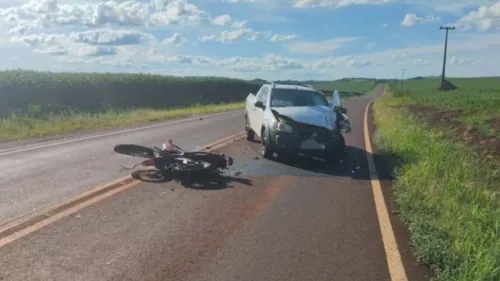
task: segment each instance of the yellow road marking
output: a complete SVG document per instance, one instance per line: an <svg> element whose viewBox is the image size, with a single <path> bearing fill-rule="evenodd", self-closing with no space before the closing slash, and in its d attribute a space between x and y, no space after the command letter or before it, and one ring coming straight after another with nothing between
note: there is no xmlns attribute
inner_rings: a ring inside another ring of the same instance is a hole
<svg viewBox="0 0 500 281"><path fill-rule="evenodd" d="M134 179L129 175L88 191L66 201L50 205L28 214L14 219L0 225L0 248L10 243L53 223L61 219L77 212L82 209L135 186L142 181ZM212 151L225 146L238 139L242 138L244 133L240 132L194 150L195 151L203 151L201 150Z"/></svg>
<svg viewBox="0 0 500 281"><path fill-rule="evenodd" d="M387 260L391 281L407 281L408 279L403 264L396 240L383 194L381 184L376 171L371 141L371 135L369 131L368 120L368 113L372 102L371 102L365 107L364 120L364 131L365 145L372 188L376 209L378 219Z"/></svg>
<svg viewBox="0 0 500 281"><path fill-rule="evenodd" d="M0 248L20 238L36 231L63 218L75 213L80 210L118 193L126 190L136 185L138 181L123 185L99 196L96 196L90 199L56 214L27 227L20 230L10 235L0 239Z"/></svg>

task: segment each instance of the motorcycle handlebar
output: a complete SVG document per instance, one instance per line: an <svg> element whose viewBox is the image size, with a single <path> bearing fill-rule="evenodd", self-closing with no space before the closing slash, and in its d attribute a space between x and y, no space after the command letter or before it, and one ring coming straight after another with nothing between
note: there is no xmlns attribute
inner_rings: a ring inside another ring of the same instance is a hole
<svg viewBox="0 0 500 281"><path fill-rule="evenodd" d="M153 146L153 148L157 150L160 155L164 155L165 154L170 152L168 152L163 150L156 146ZM175 145L174 145L177 150L177 152L181 155L185 154L184 153L184 151L179 147Z"/></svg>

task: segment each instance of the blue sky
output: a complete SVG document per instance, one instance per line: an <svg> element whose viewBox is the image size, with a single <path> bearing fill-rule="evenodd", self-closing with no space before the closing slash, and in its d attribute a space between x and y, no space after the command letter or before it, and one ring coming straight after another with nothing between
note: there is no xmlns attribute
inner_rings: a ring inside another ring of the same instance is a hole
<svg viewBox="0 0 500 281"><path fill-rule="evenodd" d="M0 0L0 48L3 58L0 64L1 69L18 68L53 71L144 72L171 75L208 75L244 78L285 79L336 79L344 77L366 77L389 78L399 77L403 68L409 76L428 75L439 75L442 62L444 32L439 30L440 25L454 24L457 28L450 35L447 73L451 76L483 76L500 75L500 1L484 0L217 0L72 0Z"/></svg>

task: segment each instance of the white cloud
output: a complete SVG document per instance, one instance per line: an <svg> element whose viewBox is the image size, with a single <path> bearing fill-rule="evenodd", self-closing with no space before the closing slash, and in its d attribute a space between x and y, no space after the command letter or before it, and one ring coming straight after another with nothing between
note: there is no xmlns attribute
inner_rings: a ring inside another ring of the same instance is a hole
<svg viewBox="0 0 500 281"><path fill-rule="evenodd" d="M395 52L392 54L392 59L399 60L397 59L402 59L408 57L408 52L404 50L403 51Z"/></svg>
<svg viewBox="0 0 500 281"><path fill-rule="evenodd" d="M467 28L474 27L479 31L492 31L497 30L500 26L500 1L497 2L488 6L487 5L479 7L478 9L470 12L464 16L459 19L457 25L461 27Z"/></svg>
<svg viewBox="0 0 500 281"><path fill-rule="evenodd" d="M325 41L313 42L300 42L291 44L287 46L288 50L293 53L316 54L327 54L332 52L343 47L344 45L348 43L359 39L359 37L350 37L344 38L333 39Z"/></svg>
<svg viewBox="0 0 500 281"><path fill-rule="evenodd" d="M419 58L418 59L414 59L413 62L414 65L426 65L430 63L430 61Z"/></svg>
<svg viewBox="0 0 500 281"><path fill-rule="evenodd" d="M414 26L418 24L433 23L441 21L439 17L431 16L420 17L415 14L409 14L411 13L407 14L406 14L402 22L401 23L402 26L406 26L409 27Z"/></svg>
<svg viewBox="0 0 500 281"><path fill-rule="evenodd" d="M202 56L174 56L154 55L149 57L149 61L154 61L178 64L196 65L210 69L214 67L220 67L237 72L261 72L259 71L271 72L285 70L302 69L305 67L302 63L289 58L287 58L273 54L267 54L262 57L235 57L219 59Z"/></svg>
<svg viewBox="0 0 500 281"><path fill-rule="evenodd" d="M492 2L492 0L405 0L406 3L426 10L427 11L431 11L443 13L450 13L459 15L463 14L463 12Z"/></svg>
<svg viewBox="0 0 500 281"><path fill-rule="evenodd" d="M13 31L24 32L31 30L39 30L56 27L81 26L94 27L110 25L129 26L153 26L186 25L196 26L202 24L209 24L217 26L226 26L231 24L240 25L241 22L233 21L229 15L223 15L213 16L185 0L154 0L147 2L136 0L123 1L119 0L114 0L95 2L90 1L86 3L76 2L60 3L56 0L32 0L24 5L0 9L0 21L3 25L11 27Z"/></svg>
<svg viewBox="0 0 500 281"><path fill-rule="evenodd" d="M450 59L450 64L455 65L469 64L473 63L473 60L469 58L462 58L454 56L453 55Z"/></svg>
<svg viewBox="0 0 500 281"><path fill-rule="evenodd" d="M347 61L347 65L350 67L365 67L371 64L371 62L366 60L359 59L354 57L352 57Z"/></svg>
<svg viewBox="0 0 500 281"><path fill-rule="evenodd" d="M333 7L338 8L347 6L351 5L372 4L385 4L395 1L393 0L293 0L293 7L298 8L306 8L329 7Z"/></svg>
<svg viewBox="0 0 500 281"><path fill-rule="evenodd" d="M34 52L44 54L55 56L62 56L85 57L96 57L109 56L116 55L118 52L117 48L112 46L89 46L83 45L75 47L68 47L61 45L56 46L51 46L44 48L38 48L34 50Z"/></svg>
<svg viewBox="0 0 500 281"><path fill-rule="evenodd" d="M170 37L165 38L162 42L163 43L178 46L180 46L187 41L187 39L183 37L180 33L176 32Z"/></svg>
<svg viewBox="0 0 500 281"><path fill-rule="evenodd" d="M139 31L133 30L119 30L105 29L99 30L92 30L80 32L73 32L70 34L68 39L76 43L82 43L94 45L125 45L140 44L146 42L154 41L156 39L152 35L143 33Z"/></svg>
<svg viewBox="0 0 500 281"><path fill-rule="evenodd" d="M280 1L289 5L290 2L294 8L304 9L305 8L341 8L353 5L379 5L395 3L403 3L417 7L424 10L445 13L462 13L463 11L478 7L481 5L491 4L492 0L418 0L291 0ZM274 0L279 2L279 0Z"/></svg>
<svg viewBox="0 0 500 281"><path fill-rule="evenodd" d="M275 42L282 41L286 41L294 39L299 38L299 36L295 34L284 35L278 34L274 34L270 39L270 41Z"/></svg>
<svg viewBox="0 0 500 281"><path fill-rule="evenodd" d="M226 43L230 43L242 38L246 38L248 40L253 41L259 39L259 33L254 31L251 29L235 29L237 30L229 31L222 31L220 34L216 35L207 35L209 36L204 35L199 38L200 41L205 42L209 41L216 42Z"/></svg>
<svg viewBox="0 0 500 281"><path fill-rule="evenodd" d="M257 1L255 0L227 0L228 3L244 3L242 2L254 3Z"/></svg>
<svg viewBox="0 0 500 281"><path fill-rule="evenodd" d="M63 34L45 33L13 36L10 41L25 43L29 45L51 44L74 43L79 43L91 45L134 45L152 42L156 40L152 35L133 30L95 29L97 30L93 30L78 32L72 32L67 35Z"/></svg>

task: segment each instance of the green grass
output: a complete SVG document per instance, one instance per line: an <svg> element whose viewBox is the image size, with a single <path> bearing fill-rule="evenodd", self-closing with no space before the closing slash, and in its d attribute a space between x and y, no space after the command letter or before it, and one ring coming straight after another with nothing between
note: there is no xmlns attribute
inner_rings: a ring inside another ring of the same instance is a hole
<svg viewBox="0 0 500 281"><path fill-rule="evenodd" d="M494 118L500 118L500 77L490 77L486 78L453 78L449 79L458 89L454 91L444 92L437 91L440 81L438 78L430 78L422 80L409 80L404 82L402 91L406 94L408 99L407 104L411 103L416 104L430 106L444 110L459 110L464 112L457 121L478 129L486 134L496 134L500 136L500 132L492 132L487 124L487 121Z"/></svg>
<svg viewBox="0 0 500 281"><path fill-rule="evenodd" d="M51 113L47 114L42 114L34 107L27 113L19 115L13 115L8 118L0 119L0 141L7 141L23 139L34 137L43 137L78 131L79 130L112 127L118 127L128 125L138 124L202 114L207 114L242 109L244 104L240 102L235 103L204 105L194 105L189 107L163 110L147 109L125 110L119 110L109 109L101 113L75 112L67 112L56 114Z"/></svg>
<svg viewBox="0 0 500 281"><path fill-rule="evenodd" d="M393 198L402 219L408 227L416 255L421 262L430 266L436 274L435 280L446 281L489 281L500 280L500 187L500 172L497 165L493 165L475 154L463 144L448 139L447 134L420 122L403 108L393 106L412 103L420 103L446 109L460 108L474 112L481 110L495 114L497 109L493 108L490 103L498 103L497 79L478 80L450 80L462 89L455 92L440 93L430 90L436 83L429 81L414 81L406 83L405 89L411 89L408 96L395 95L391 89L374 103L374 115L376 127L375 142L380 149L393 156L397 164ZM476 102L472 95L486 103Z"/></svg>

